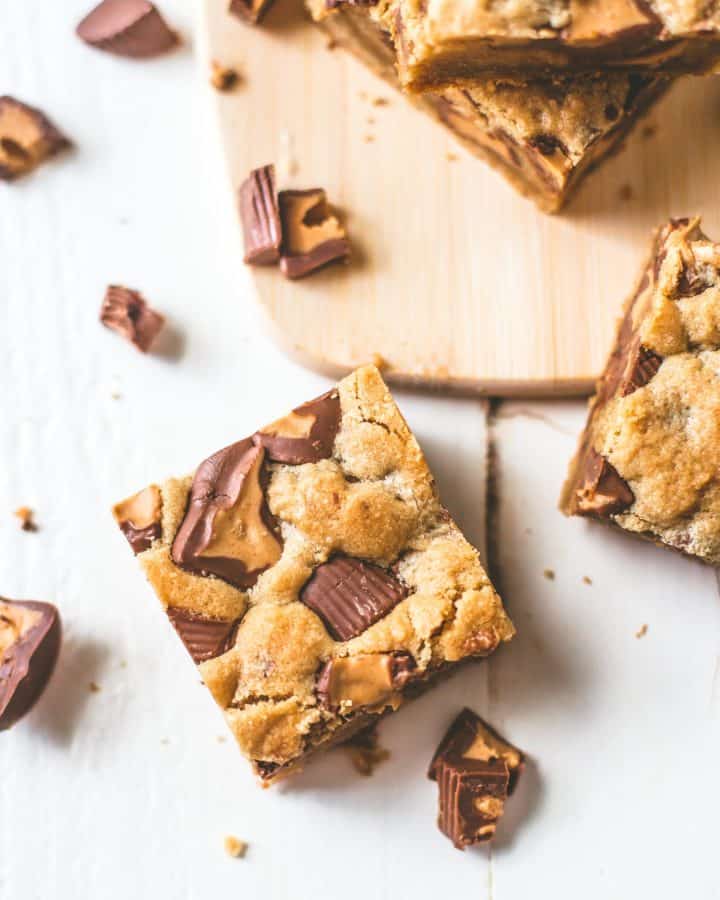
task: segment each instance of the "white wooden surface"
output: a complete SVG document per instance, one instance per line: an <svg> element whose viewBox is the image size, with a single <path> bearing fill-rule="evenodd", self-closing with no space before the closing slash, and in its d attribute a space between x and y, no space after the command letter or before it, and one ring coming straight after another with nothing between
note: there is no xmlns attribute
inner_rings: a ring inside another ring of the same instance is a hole
<svg viewBox="0 0 720 900"><path fill-rule="evenodd" d="M491 900L524 900L529 896L596 900L639 896L708 898L720 896L715 864L720 639L715 572L601 529L563 520L554 507L560 481L583 415L582 405L504 404L491 422L500 462L500 500L491 542L519 637L486 666L462 674L384 724L381 737L393 756L369 781L354 773L342 752L327 756L294 783L269 792L258 789L231 742L217 742L225 727L109 517L110 502L155 477L187 470L206 454L324 387L327 382L287 362L262 336L254 319L203 77L198 79L189 49L156 63L135 65L95 53L75 41L71 27L86 10L81 0L53 3L3 4L0 34L0 89L43 106L76 141L78 150L24 183L0 189L0 594L56 601L63 613L67 636L56 676L35 712L0 739L0 898L7 900L245 897L271 900L467 896ZM493 851L457 852L434 830L435 787L424 779L424 767L446 723L464 702L484 713L534 757ZM448 504L475 540L484 537L486 426L480 402L398 395L436 470ZM142 357L95 321L103 287L114 279L143 289L183 337L163 358ZM40 533L22 534L10 512L21 503L36 507ZM167 14L190 38L194 19L182 0L166 1ZM221 841L234 833L251 844L246 860L226 858ZM650 631L640 642L633 634L646 621Z"/></svg>

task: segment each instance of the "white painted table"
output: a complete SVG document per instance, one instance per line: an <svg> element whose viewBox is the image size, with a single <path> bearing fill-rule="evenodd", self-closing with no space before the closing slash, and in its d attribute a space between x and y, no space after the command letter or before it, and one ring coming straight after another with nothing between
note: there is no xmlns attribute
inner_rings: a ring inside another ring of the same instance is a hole
<svg viewBox="0 0 720 900"><path fill-rule="evenodd" d="M10 597L52 600L62 608L66 637L58 670L42 702L20 725L0 737L0 896L4 900L153 897L175 898L377 898L457 896L500 900L719 897L720 881L715 865L720 716L718 588L714 571L597 527L564 520L554 509L559 486L583 416L582 404L503 404L490 419L499 462L497 505L490 534L497 574L520 635L491 661L448 682L383 725L382 739L393 755L370 780L356 774L341 751L325 757L294 782L270 791L259 790L230 740L219 742L225 727L109 517L110 502L164 473L183 472L213 450L325 387L324 380L289 363L261 336L254 318L204 83L187 49L162 61L139 65L95 53L75 40L72 26L86 10L86 1L3 3L0 37L0 90L42 106L77 142L77 151L11 188L0 186L0 540L0 592ZM431 751L450 718L465 702L480 711L535 758L510 806L495 848L458 853L434 830L435 787L423 777ZM399 394L402 407L423 443L451 509L472 537L482 542L485 527L486 409L483 403ZM142 357L95 321L107 281L136 285L169 317L185 345L166 358ZM22 533L10 512L23 503L37 508L38 534ZM246 860L230 860L221 847L225 834L236 834L251 844ZM166 1L167 15L190 37L193 17L181 0ZM633 635L644 622L650 627L642 641Z"/></svg>

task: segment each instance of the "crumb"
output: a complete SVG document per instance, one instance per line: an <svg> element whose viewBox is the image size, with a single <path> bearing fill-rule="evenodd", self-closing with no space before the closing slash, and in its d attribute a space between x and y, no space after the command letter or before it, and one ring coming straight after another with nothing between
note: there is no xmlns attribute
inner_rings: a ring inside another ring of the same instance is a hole
<svg viewBox="0 0 720 900"><path fill-rule="evenodd" d="M551 581L555 580L555 571L549 568L543 569L543 575L546 579Z"/></svg>
<svg viewBox="0 0 720 900"><path fill-rule="evenodd" d="M123 669L127 668L127 661L123 659L123 660L120 661L120 668L124 668Z"/></svg>
<svg viewBox="0 0 720 900"><path fill-rule="evenodd" d="M370 143L374 142L374 136L372 135L365 135L363 139L365 143Z"/></svg>
<svg viewBox="0 0 720 900"><path fill-rule="evenodd" d="M338 42L334 39L331 38L327 40L326 45L326 49L330 51L335 50L338 46Z"/></svg>
<svg viewBox="0 0 720 900"><path fill-rule="evenodd" d="M226 738L224 735L220 735L216 737L218 743L225 743L227 739Z"/></svg>
<svg viewBox="0 0 720 900"><path fill-rule="evenodd" d="M101 691L101 688L96 682L92 681L88 684L88 690L92 693L97 693Z"/></svg>
<svg viewBox="0 0 720 900"><path fill-rule="evenodd" d="M210 83L217 91L224 92L230 91L236 87L239 81L239 74L235 68L224 66L215 60L211 61L211 70Z"/></svg>
<svg viewBox="0 0 720 900"><path fill-rule="evenodd" d="M635 638L639 639L643 638L648 632L648 624L643 624L635 634Z"/></svg>
<svg viewBox="0 0 720 900"><path fill-rule="evenodd" d="M460 158L457 155L451 152L447 152L446 157L447 161L452 162L456 161Z"/></svg>
<svg viewBox="0 0 720 900"><path fill-rule="evenodd" d="M14 516L20 520L20 527L23 531L30 532L34 532L38 531L38 527L34 519L34 511L29 507L25 506L21 506L14 511Z"/></svg>
<svg viewBox="0 0 720 900"><path fill-rule="evenodd" d="M365 776L371 776L378 765L388 759L390 755L389 751L379 746L377 727L371 726L357 734L342 746L349 756L352 764L356 771Z"/></svg>
<svg viewBox="0 0 720 900"><path fill-rule="evenodd" d="M654 124L647 124L642 128L641 134L644 139L649 139L655 136L657 132L657 126Z"/></svg>
<svg viewBox="0 0 720 900"><path fill-rule="evenodd" d="M234 836L229 835L224 838L224 847L227 854L232 857L237 858L241 858L245 856L248 848L248 844Z"/></svg>
<svg viewBox="0 0 720 900"><path fill-rule="evenodd" d="M389 100L383 97L376 97L371 101L372 105L376 107L385 106L389 105Z"/></svg>
<svg viewBox="0 0 720 900"><path fill-rule="evenodd" d="M592 585L592 579L588 576L583 576L582 578L582 582L587 585Z"/></svg>
<svg viewBox="0 0 720 900"><path fill-rule="evenodd" d="M632 199L633 195L633 189L631 185L626 183L622 185L619 189L618 196L621 202L628 202Z"/></svg>
<svg viewBox="0 0 720 900"><path fill-rule="evenodd" d="M368 116L370 117L367 117L366 121L368 125L374 125L376 120L372 116Z"/></svg>

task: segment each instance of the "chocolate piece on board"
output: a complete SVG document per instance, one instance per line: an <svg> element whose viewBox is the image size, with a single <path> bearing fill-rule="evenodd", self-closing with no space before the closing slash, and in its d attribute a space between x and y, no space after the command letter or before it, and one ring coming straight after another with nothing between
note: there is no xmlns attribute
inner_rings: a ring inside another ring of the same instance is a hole
<svg viewBox="0 0 720 900"><path fill-rule="evenodd" d="M115 285L107 288L100 313L100 320L102 324L119 334L144 353L148 352L165 323L165 318L150 307L138 291Z"/></svg>
<svg viewBox="0 0 720 900"><path fill-rule="evenodd" d="M19 101L9 96L0 96L0 180L10 181L29 173L46 160L71 146L70 142L47 118L40 110Z"/></svg>
<svg viewBox="0 0 720 900"><path fill-rule="evenodd" d="M337 555L318 567L301 592L300 599L322 619L332 637L339 641L347 641L357 636L386 615L408 594L407 588L390 572L362 560L343 555Z"/></svg>
<svg viewBox="0 0 720 900"><path fill-rule="evenodd" d="M61 625L57 609L52 604L30 601L12 601L0 597L0 731L9 728L28 712L39 698L51 676L59 651L61 639Z"/></svg>
<svg viewBox="0 0 720 900"><path fill-rule="evenodd" d="M351 251L345 230L337 218L330 210L324 189L282 190L278 196L283 239L281 250L280 269L290 279L301 278L335 261L347 260Z"/></svg>
<svg viewBox="0 0 720 900"><path fill-rule="evenodd" d="M214 575L241 589L247 589L253 586L262 572L277 562L282 552L282 544L265 501L263 461L266 451L249 439L245 439L218 452L201 464L194 477L186 513L172 546L172 558L181 567L202 575Z"/></svg>
<svg viewBox="0 0 720 900"><path fill-rule="evenodd" d="M76 33L86 43L98 49L128 58L141 59L155 57L172 49L179 43L177 34L170 29L156 7L147 0L103 0L77 26Z"/></svg>
<svg viewBox="0 0 720 900"><path fill-rule="evenodd" d="M439 785L439 827L458 849L491 839L495 832L497 822L503 813L505 800L514 790L524 765L524 756L470 709L465 708L452 723L434 755L427 775Z"/></svg>
<svg viewBox="0 0 720 900"><path fill-rule="evenodd" d="M151 485L113 507L113 514L120 528L136 555L150 548L152 542L161 536L162 499L159 487Z"/></svg>
<svg viewBox="0 0 720 900"><path fill-rule="evenodd" d="M245 252L244 259L245 264L268 265L276 263L280 256L282 233L275 182L275 167L271 164L253 170L240 187L238 195L240 216L243 230Z"/></svg>
<svg viewBox="0 0 720 900"><path fill-rule="evenodd" d="M272 461L294 465L317 462L332 456L335 437L340 426L341 413L339 397L337 390L332 390L315 399L296 408L288 415L270 424L255 434L254 440L265 448L268 458Z"/></svg>

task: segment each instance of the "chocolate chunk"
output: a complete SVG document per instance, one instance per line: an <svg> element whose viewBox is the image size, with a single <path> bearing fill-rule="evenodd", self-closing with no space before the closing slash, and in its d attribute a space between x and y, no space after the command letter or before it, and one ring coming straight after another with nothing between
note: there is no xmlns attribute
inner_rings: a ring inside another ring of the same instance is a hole
<svg viewBox="0 0 720 900"><path fill-rule="evenodd" d="M491 839L495 832L497 822L503 813L505 800L514 790L524 765L524 756L470 709L465 708L455 719L438 747L430 766L428 776L439 785L439 827L453 842L458 849Z"/></svg>
<svg viewBox="0 0 720 900"><path fill-rule="evenodd" d="M103 0L77 26L76 33L84 41L95 48L125 57L139 59L148 58L160 55L175 47L179 43L177 34L170 29L156 7L147 0Z"/></svg>
<svg viewBox="0 0 720 900"><path fill-rule="evenodd" d="M196 473L192 484L187 511L172 545L172 560L186 570L207 576L213 574L242 590L253 586L261 573L277 562L282 552L282 544L265 501L264 490L265 474L263 464L265 451L249 438L223 449L202 463Z"/></svg>
<svg viewBox="0 0 720 900"><path fill-rule="evenodd" d="M166 611L169 618L179 636L196 664L203 662L223 654L232 646L237 624L237 620L228 621L208 618L177 607L169 607Z"/></svg>
<svg viewBox="0 0 720 900"><path fill-rule="evenodd" d="M138 292L121 286L109 286L100 311L100 321L108 328L115 331L132 343L142 352L148 352L153 342L165 323L164 317L152 309Z"/></svg>
<svg viewBox="0 0 720 900"><path fill-rule="evenodd" d="M348 259L350 250L345 231L338 219L331 212L327 202L325 191L320 188L301 191L293 190L281 191L278 196L283 239L282 240L280 267L283 274L292 279L303 277L332 262Z"/></svg>
<svg viewBox="0 0 720 900"><path fill-rule="evenodd" d="M251 24L257 24L272 4L272 0L230 0L229 11L241 19Z"/></svg>
<svg viewBox="0 0 720 900"><path fill-rule="evenodd" d="M0 96L0 180L10 181L32 171L43 162L61 151L70 147L70 142L47 118L40 110L25 104L9 96Z"/></svg>
<svg viewBox="0 0 720 900"><path fill-rule="evenodd" d="M338 391L332 390L315 399L296 408L287 416L278 420L256 433L254 440L265 448L269 459L277 462L295 465L314 462L331 457L335 438L340 425L341 409Z"/></svg>
<svg viewBox="0 0 720 900"><path fill-rule="evenodd" d="M300 599L322 619L334 640L345 641L352 639L389 613L408 593L406 587L389 572L379 567L349 556L337 555L318 567L301 591Z"/></svg>
<svg viewBox="0 0 720 900"><path fill-rule="evenodd" d="M267 165L252 171L239 190L239 210L243 231L245 252L244 259L245 264L268 265L276 263L279 258L282 237L277 195L275 185L275 170L273 165Z"/></svg>
<svg viewBox="0 0 720 900"><path fill-rule="evenodd" d="M151 485L113 507L113 514L120 528L136 555L150 548L153 542L161 536L162 496L158 486Z"/></svg>
<svg viewBox="0 0 720 900"><path fill-rule="evenodd" d="M0 731L9 728L30 710L42 693L52 673L59 652L61 637L61 625L57 609L52 604L29 601L13 601L0 598Z"/></svg>
<svg viewBox="0 0 720 900"><path fill-rule="evenodd" d="M320 705L328 709L350 714L361 708L377 713L388 706L395 708L402 702L400 694L416 673L415 661L409 653L401 652L394 654L381 653L334 658L325 663L318 674L316 692Z"/></svg>
<svg viewBox="0 0 720 900"><path fill-rule="evenodd" d="M584 459L584 468L580 485L576 491L577 514L606 517L622 513L634 503L634 496L631 489L613 466L602 456L590 447Z"/></svg>
<svg viewBox="0 0 720 900"><path fill-rule="evenodd" d="M626 396L649 383L662 365L663 358L651 350L643 346L638 339L629 354L627 370L620 388L620 396Z"/></svg>

